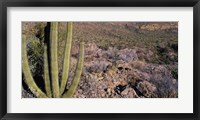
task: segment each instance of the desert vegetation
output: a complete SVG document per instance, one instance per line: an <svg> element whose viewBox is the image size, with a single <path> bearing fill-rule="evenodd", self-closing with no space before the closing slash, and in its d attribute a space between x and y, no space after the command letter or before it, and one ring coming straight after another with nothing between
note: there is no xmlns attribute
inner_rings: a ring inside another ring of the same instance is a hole
<svg viewBox="0 0 200 120"><path fill-rule="evenodd" d="M22 25L23 40L22 45L23 56L22 67L27 67L31 70L23 70L22 87L22 97L24 98L41 97L39 94L43 93L42 97L64 97L83 98L178 98L178 22L73 22L73 29L70 29L68 22L59 22L57 26L57 45L53 44L54 48L50 45L52 30L47 30L49 23L43 22L23 22ZM26 72L30 71L29 76L31 75L35 85L39 89L39 93L34 93L35 88L31 91L31 85L28 84ZM51 64L52 58L51 53L54 53L58 62ZM53 79L52 72L56 71L56 78ZM81 53L84 53L84 60L80 60ZM57 65L57 71L50 67ZM55 84L57 87L57 95L55 95ZM24 60L24 54L27 58L27 64ZM82 64L83 68L78 66ZM78 73L80 77L76 77ZM26 55L24 53L26 50Z"/></svg>
<svg viewBox="0 0 200 120"><path fill-rule="evenodd" d="M26 34L22 34L22 66L24 78L24 80L27 85L29 89L36 97L41 98L47 98L47 97L51 98L68 97L72 97L78 85L82 71L83 66L84 54L84 43L85 42L81 41L80 46L80 54L78 63L73 81L69 89L65 93L65 89L68 78L69 69L70 55L72 39L72 22L69 22L67 28L67 41L65 47L64 57L63 64L63 68L61 82L59 82L58 73L58 62L57 58L58 36L58 22L50 22L52 23L47 23L47 25L46 29L44 33L48 35L49 34L43 41L43 52L43 78L45 86L45 93L38 87L34 80L32 74L31 76L31 71L29 65L26 48L27 44L26 39Z"/></svg>

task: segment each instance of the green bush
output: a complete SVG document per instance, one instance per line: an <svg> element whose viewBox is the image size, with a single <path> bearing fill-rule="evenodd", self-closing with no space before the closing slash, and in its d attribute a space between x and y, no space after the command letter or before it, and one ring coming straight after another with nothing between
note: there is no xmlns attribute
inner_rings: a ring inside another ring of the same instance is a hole
<svg viewBox="0 0 200 120"><path fill-rule="evenodd" d="M41 74L43 71L43 51L44 53L43 49L44 47L41 41L41 39L40 41L37 37L31 36L33 37L30 37L27 43L27 50L28 58L30 66L30 68L32 72L33 76L40 75L41 75Z"/></svg>
<svg viewBox="0 0 200 120"><path fill-rule="evenodd" d="M177 80L178 80L178 68L173 68L175 69L172 69L171 73L173 77Z"/></svg>

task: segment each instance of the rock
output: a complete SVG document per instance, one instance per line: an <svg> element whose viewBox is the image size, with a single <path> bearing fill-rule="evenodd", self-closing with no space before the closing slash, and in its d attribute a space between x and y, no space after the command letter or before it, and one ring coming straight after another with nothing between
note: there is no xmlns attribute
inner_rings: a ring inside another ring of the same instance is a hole
<svg viewBox="0 0 200 120"><path fill-rule="evenodd" d="M153 97L155 93L154 93L156 90L156 86L152 84L147 81L141 81L143 82L139 82L136 87L143 95L143 96L148 97Z"/></svg>
<svg viewBox="0 0 200 120"><path fill-rule="evenodd" d="M125 90L121 92L121 95L125 98L138 98L139 97L135 91L134 89L130 88L126 88Z"/></svg>
<svg viewBox="0 0 200 120"><path fill-rule="evenodd" d="M92 72L99 72L106 71L108 67L108 66L112 66L112 63L108 61L104 60L98 60L97 58L97 60L85 63L84 66L87 71L91 73Z"/></svg>
<svg viewBox="0 0 200 120"><path fill-rule="evenodd" d="M174 78L172 81L173 84L176 84L177 82L176 78L175 80Z"/></svg>
<svg viewBox="0 0 200 120"><path fill-rule="evenodd" d="M35 98L33 94L31 93L30 93L22 87L22 98Z"/></svg>
<svg viewBox="0 0 200 120"><path fill-rule="evenodd" d="M119 71L130 70L132 69L132 66L131 68L130 63L127 63L121 60L117 60L119 61L116 61L116 65Z"/></svg>
<svg viewBox="0 0 200 120"><path fill-rule="evenodd" d="M98 52L99 56L101 57L115 61L116 57L117 54L116 54L119 50L115 48L111 47L109 47L107 51L104 51Z"/></svg>
<svg viewBox="0 0 200 120"><path fill-rule="evenodd" d="M145 71L147 72L148 70L148 74L151 75L149 82L155 85L157 90L156 89L155 96L156 97L162 97L160 98L169 96L171 97L174 96L172 97L177 97L178 95L178 82L175 82L175 81L171 73L166 67L167 66L162 65L150 64L148 64L144 70Z"/></svg>
<svg viewBox="0 0 200 120"><path fill-rule="evenodd" d="M91 54L98 50L98 48L96 44L94 43L89 43L91 44L86 44L85 49L85 53L86 55Z"/></svg>
<svg viewBox="0 0 200 120"><path fill-rule="evenodd" d="M137 50L131 49L125 48L127 49L120 50L117 54L117 59L120 60L127 61L125 62L130 62L134 60L138 60L138 57L136 51Z"/></svg>
<svg viewBox="0 0 200 120"><path fill-rule="evenodd" d="M111 95L111 89L109 87L107 90L108 95Z"/></svg>
<svg viewBox="0 0 200 120"><path fill-rule="evenodd" d="M131 65L132 68L140 70L143 69L146 63L143 61L135 60L137 61L133 61L132 60Z"/></svg>
<svg viewBox="0 0 200 120"><path fill-rule="evenodd" d="M86 52L89 53L85 55L84 68L82 75L81 80L77 89L77 91L74 97L79 98L139 98L137 97L144 98L153 98L174 97L178 97L178 82L173 77L170 71L167 69L168 65L152 64L138 59L137 52L133 49L128 49L118 50L115 48L110 47L108 50L103 50L99 48L96 45L90 44ZM68 83L72 80L74 73L75 72L71 71L70 72ZM75 58L73 65L78 60Z"/></svg>
<svg viewBox="0 0 200 120"><path fill-rule="evenodd" d="M117 85L114 89L116 93L120 94L121 92L125 90L127 85Z"/></svg>
<svg viewBox="0 0 200 120"><path fill-rule="evenodd" d="M148 61L146 62L153 61L151 60L155 58L155 57L154 53L150 50L148 50L144 48L137 48L136 54L137 52L138 59Z"/></svg>

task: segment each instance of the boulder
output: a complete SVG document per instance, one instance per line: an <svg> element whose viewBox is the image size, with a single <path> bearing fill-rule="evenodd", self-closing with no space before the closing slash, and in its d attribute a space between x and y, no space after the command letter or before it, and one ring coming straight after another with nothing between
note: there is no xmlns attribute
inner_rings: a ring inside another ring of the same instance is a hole
<svg viewBox="0 0 200 120"><path fill-rule="evenodd" d="M112 63L108 61L104 60L97 60L89 62L88 62L84 64L84 66L86 70L87 71L91 73L92 72L99 72L106 71L108 67L108 66L112 66Z"/></svg>
<svg viewBox="0 0 200 120"><path fill-rule="evenodd" d="M125 62L130 62L134 60L138 60L138 57L136 51L137 50L131 49L125 48L127 49L120 50L117 54L117 59L120 60L127 61Z"/></svg>

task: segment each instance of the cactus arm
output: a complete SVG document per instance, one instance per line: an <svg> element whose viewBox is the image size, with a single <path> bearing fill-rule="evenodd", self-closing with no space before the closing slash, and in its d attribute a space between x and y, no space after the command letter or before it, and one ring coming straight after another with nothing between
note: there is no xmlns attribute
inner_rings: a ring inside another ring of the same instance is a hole
<svg viewBox="0 0 200 120"><path fill-rule="evenodd" d="M80 50L78 51L80 51L79 55L79 59L77 65L75 75L72 83L68 91L65 93L64 94L62 97L65 98L72 97L75 92L76 89L79 83L82 72L83 65L84 61L84 42L81 42L80 45Z"/></svg>
<svg viewBox="0 0 200 120"><path fill-rule="evenodd" d="M72 22L69 22L67 26L67 41L65 47L65 51L63 63L63 69L61 82L60 91L60 95L62 95L66 87L66 85L68 78L69 71L70 61L70 57L72 42Z"/></svg>
<svg viewBox="0 0 200 120"><path fill-rule="evenodd" d="M57 53L58 36L58 22L51 22L50 29L50 61L51 75L52 85L53 93L53 97L56 98L60 96L59 91L59 87L58 72L58 68Z"/></svg>
<svg viewBox="0 0 200 120"><path fill-rule="evenodd" d="M49 72L48 60L47 51L47 45L45 42L44 47L44 78L45 88L47 96L51 98L52 96L50 83Z"/></svg>
<svg viewBox="0 0 200 120"><path fill-rule="evenodd" d="M25 82L28 86L31 91L36 97L41 98L47 98L46 94L41 91L41 90L36 84L32 76L28 62L26 47L26 36L24 35L22 35L22 70L25 78Z"/></svg>

